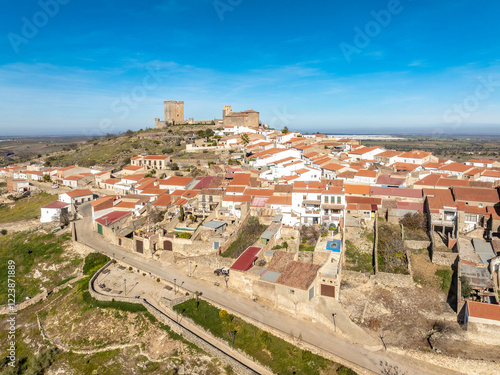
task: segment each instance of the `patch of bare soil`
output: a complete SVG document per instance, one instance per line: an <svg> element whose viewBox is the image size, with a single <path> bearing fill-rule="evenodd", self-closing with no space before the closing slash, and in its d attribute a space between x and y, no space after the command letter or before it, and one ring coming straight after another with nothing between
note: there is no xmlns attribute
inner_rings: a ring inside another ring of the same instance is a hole
<svg viewBox="0 0 500 375"><path fill-rule="evenodd" d="M428 277L431 282L426 285L416 284L412 287L389 287L375 282L354 272L345 271L341 288L340 301L345 312L355 323L382 336L387 346L410 350L432 352L428 339L429 335L434 332L430 339L434 348L444 355L476 360L497 361L500 356L500 347L475 344L467 340L466 333L457 322L456 315L447 302L447 295L440 290L438 280L433 279L435 270L431 268L418 270L423 277ZM425 267L425 261L418 265Z"/></svg>

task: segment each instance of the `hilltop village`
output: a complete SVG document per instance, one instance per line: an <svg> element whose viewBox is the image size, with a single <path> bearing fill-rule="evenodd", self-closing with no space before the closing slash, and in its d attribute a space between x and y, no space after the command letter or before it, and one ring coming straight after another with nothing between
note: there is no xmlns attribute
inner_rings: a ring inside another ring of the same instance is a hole
<svg viewBox="0 0 500 375"><path fill-rule="evenodd" d="M231 106L225 106L222 119L197 123L208 126L181 141L186 153L194 155L189 166L176 163L170 154L139 154L120 170L108 170L99 165L84 167L76 165L62 167L31 163L11 165L0 170L0 175L6 179L9 194L20 196L35 188L59 193L57 200L41 208L40 222L67 225L80 218L85 206L90 212L89 228L110 243L159 263L170 261L189 267L189 275L222 288L228 288L252 300L293 315L337 325L329 309L330 301L341 305L349 319L365 328L387 327L381 314L371 310L368 302L355 311L355 291L352 286L357 276L390 287L416 287L424 265L413 261L424 250L429 257L427 267L449 271L448 302L444 296L441 308L454 315L468 336L489 343L498 343L500 324L499 286L500 280L500 161L472 159L464 163L438 158L430 153L417 150L402 152L378 146L365 147L358 140L272 129L260 123L257 111L232 112ZM168 129L181 123L196 126L197 122L183 119L183 102L165 102L165 121L155 120L156 129ZM218 155L217 162L196 158L208 153Z"/></svg>

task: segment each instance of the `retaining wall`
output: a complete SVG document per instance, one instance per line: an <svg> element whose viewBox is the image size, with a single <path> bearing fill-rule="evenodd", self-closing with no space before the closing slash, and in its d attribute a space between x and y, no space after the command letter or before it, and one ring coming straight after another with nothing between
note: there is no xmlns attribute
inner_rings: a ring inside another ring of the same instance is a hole
<svg viewBox="0 0 500 375"><path fill-rule="evenodd" d="M113 261L109 261L105 266L95 273L89 282L89 291L92 297L101 301L117 301L131 303L140 303L157 319L171 328L175 332L220 360L230 365L237 374L249 374L253 375L258 373L244 365L235 359L200 337L163 313L145 299L137 299L132 297L112 296L105 295L95 291L93 286L95 281L102 271L106 269ZM191 295L174 300L176 305L194 297ZM216 341L222 341L216 338L206 331L202 329ZM238 351L241 354L253 361L245 353ZM188 318L182 316L182 320L187 320L191 322Z"/></svg>

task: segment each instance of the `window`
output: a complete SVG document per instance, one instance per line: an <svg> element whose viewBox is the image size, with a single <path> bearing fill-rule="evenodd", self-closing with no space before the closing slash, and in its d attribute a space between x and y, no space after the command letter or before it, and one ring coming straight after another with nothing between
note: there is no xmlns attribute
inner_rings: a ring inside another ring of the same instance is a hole
<svg viewBox="0 0 500 375"><path fill-rule="evenodd" d="M465 221L473 222L477 222L478 220L478 215L476 214L465 214Z"/></svg>
<svg viewBox="0 0 500 375"><path fill-rule="evenodd" d="M339 195L337 198L337 203L340 204L341 202L341 198Z"/></svg>
<svg viewBox="0 0 500 375"><path fill-rule="evenodd" d="M325 196L324 201L324 203L328 203L328 196Z"/></svg>

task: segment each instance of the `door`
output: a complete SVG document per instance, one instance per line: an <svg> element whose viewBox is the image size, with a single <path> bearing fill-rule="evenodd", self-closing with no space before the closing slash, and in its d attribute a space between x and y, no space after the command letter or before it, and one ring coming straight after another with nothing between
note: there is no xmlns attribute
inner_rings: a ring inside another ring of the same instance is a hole
<svg viewBox="0 0 500 375"><path fill-rule="evenodd" d="M329 285L321 284L321 295L324 296L335 298L335 288L333 285Z"/></svg>
<svg viewBox="0 0 500 375"><path fill-rule="evenodd" d="M102 225L98 223L97 227L98 231L98 233L102 235L103 233L103 229Z"/></svg>
<svg viewBox="0 0 500 375"><path fill-rule="evenodd" d="M164 250L171 251L172 251L172 242L170 241L165 240L163 246Z"/></svg>
<svg viewBox="0 0 500 375"><path fill-rule="evenodd" d="M143 254L143 241L137 240L136 241L136 251L139 253Z"/></svg>

